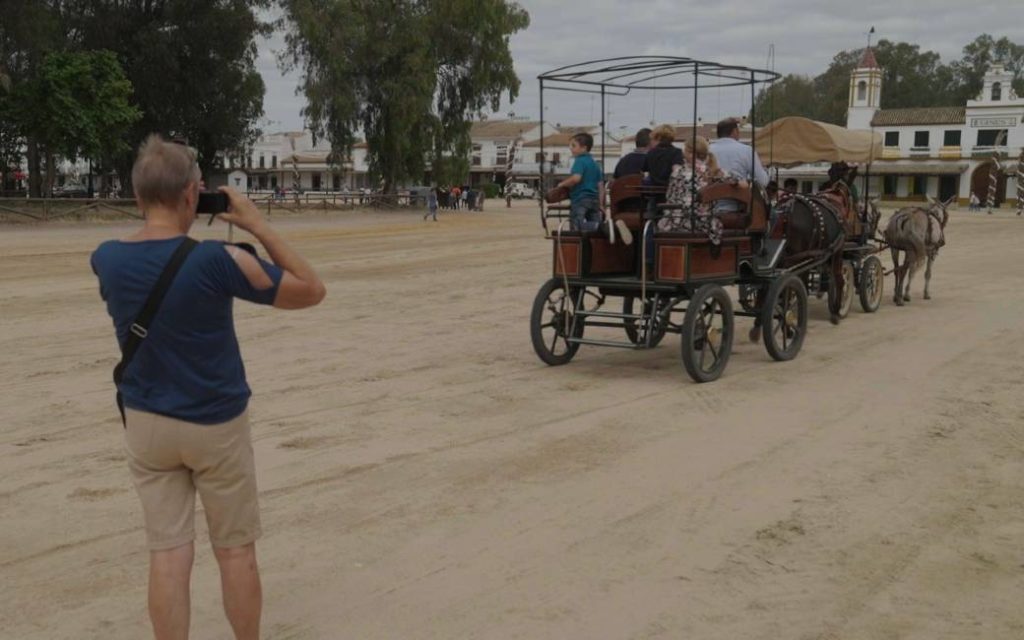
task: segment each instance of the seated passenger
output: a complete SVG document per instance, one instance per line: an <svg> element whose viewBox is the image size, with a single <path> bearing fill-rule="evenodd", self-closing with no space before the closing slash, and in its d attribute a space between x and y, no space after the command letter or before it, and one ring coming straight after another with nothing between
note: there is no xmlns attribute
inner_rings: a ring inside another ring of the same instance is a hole
<svg viewBox="0 0 1024 640"><path fill-rule="evenodd" d="M674 168L684 164L682 149L674 146L675 130L673 126L665 124L655 128L651 134L656 145L647 152L643 167L643 171L647 174L652 185L662 187L667 187Z"/></svg>
<svg viewBox="0 0 1024 640"><path fill-rule="evenodd" d="M613 178L617 179L626 175L642 174L644 170L644 165L648 151L651 147L651 129L647 128L642 128L636 132L635 143L635 149L620 158L614 170Z"/></svg>
<svg viewBox="0 0 1024 640"><path fill-rule="evenodd" d="M719 122L717 126L718 139L711 145L710 149L715 155L722 170L725 174L741 180L751 180L762 186L766 186L768 182L768 176L759 158L748 145L739 142L740 135L739 122L734 118L728 118ZM714 208L716 213L735 212L743 210L743 204L737 200L724 199L716 201Z"/></svg>
<svg viewBox="0 0 1024 640"><path fill-rule="evenodd" d="M719 172L714 157L709 151L708 141L702 137L697 137L694 145L688 144L685 153L685 165L675 167L668 186L667 199L668 203L684 205L682 209L669 212L658 221L658 230L668 232L706 233L713 244L720 244L722 233L722 222L711 214L708 204L694 200Z"/></svg>
<svg viewBox="0 0 1024 640"><path fill-rule="evenodd" d="M590 153L593 146L593 137L586 133L578 133L570 139L570 150L574 158L570 176L558 183L557 187L570 189L570 228L574 231L593 231L599 229L602 216L599 200L599 195L602 172Z"/></svg>
<svg viewBox="0 0 1024 640"><path fill-rule="evenodd" d="M654 129L651 134L655 146L648 151L643 168L649 184L656 187L667 187L673 171L676 167L680 167L685 163L681 149L673 145L675 138L675 128L671 125L663 124ZM651 248L653 247L653 224L648 230L645 240L647 268L653 268L654 258ZM656 194L648 199L648 213L653 217L656 205L665 202L665 194Z"/></svg>

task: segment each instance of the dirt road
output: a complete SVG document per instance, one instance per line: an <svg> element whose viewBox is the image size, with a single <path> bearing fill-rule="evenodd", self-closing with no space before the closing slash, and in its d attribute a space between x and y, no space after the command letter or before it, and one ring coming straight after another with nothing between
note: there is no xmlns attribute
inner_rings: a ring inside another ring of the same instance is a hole
<svg viewBox="0 0 1024 640"><path fill-rule="evenodd" d="M829 324L823 302L814 302L804 351L792 363L773 363L760 346L741 341L750 320L739 320L737 345L724 378L697 386L684 373L674 335L651 353L583 348L570 365L549 369L531 352L527 320L534 293L549 274L550 251L531 208L442 215L439 223L422 222L416 213L352 213L281 220L280 229L324 272L329 297L317 309L284 314L240 303L235 310L250 382L265 536L258 545L265 587L265 637L272 639L633 639L1017 639L1023 637L1024 437L1024 304L1019 267L1024 248L1024 222L1015 216L954 213L935 270L931 301L920 300L921 278L908 308L892 306L890 277L882 309L872 316L855 310L839 328ZM125 467L110 375L117 351L87 258L102 239L128 234L129 223L0 227L0 470L0 638L147 638L144 547L140 510ZM216 571L201 525L193 600L193 638L227 638ZM196 226L199 237L224 236L224 228Z"/></svg>

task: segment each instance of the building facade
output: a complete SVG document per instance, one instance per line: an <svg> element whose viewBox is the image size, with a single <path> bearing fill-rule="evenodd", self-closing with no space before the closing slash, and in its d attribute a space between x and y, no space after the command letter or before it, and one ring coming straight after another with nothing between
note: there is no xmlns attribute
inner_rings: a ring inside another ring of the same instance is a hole
<svg viewBox="0 0 1024 640"><path fill-rule="evenodd" d="M924 200L929 196L943 200L955 197L962 204L967 204L972 193L984 204L988 198L991 184L995 184L995 204L1016 197L1016 180L1017 160L1024 145L1024 101L1012 89L1013 76L1000 64L993 64L986 73L981 93L965 105L934 108L880 109L882 86L880 69L871 50L867 48L858 66L851 75L847 128L878 131L884 141L879 160L871 165L870 191L888 200Z"/></svg>

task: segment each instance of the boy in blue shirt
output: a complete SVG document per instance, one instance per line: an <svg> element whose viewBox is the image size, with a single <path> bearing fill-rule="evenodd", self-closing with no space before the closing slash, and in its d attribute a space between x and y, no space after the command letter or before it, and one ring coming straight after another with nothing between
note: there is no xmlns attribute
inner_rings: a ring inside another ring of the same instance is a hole
<svg viewBox="0 0 1024 640"><path fill-rule="evenodd" d="M603 195L602 182L602 171L590 153L593 146L593 137L587 133L577 133L570 139L570 150L574 157L570 176L558 184L558 187L570 188L570 228L575 231L594 231L599 229L602 221L602 212L599 197ZM625 243L630 245L632 237L627 227L618 221L616 225Z"/></svg>

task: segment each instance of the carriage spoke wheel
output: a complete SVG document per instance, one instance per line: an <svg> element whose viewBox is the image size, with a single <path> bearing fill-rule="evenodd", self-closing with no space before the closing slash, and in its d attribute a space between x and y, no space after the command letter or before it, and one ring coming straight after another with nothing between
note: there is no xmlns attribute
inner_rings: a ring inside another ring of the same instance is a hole
<svg viewBox="0 0 1024 640"><path fill-rule="evenodd" d="M542 361L552 366L565 364L572 360L580 345L569 341L570 331L575 338L583 337L584 319L575 315L575 311L583 296L582 290L571 288L567 294L562 278L552 278L541 287L535 298L530 319L531 340L535 351Z"/></svg>
<svg viewBox="0 0 1024 640"><path fill-rule="evenodd" d="M684 366L691 378L697 382L709 382L719 378L727 365L731 352L734 332L733 311L730 297L720 285L708 284L697 290L687 305L681 332L681 353Z"/></svg>
<svg viewBox="0 0 1024 640"><path fill-rule="evenodd" d="M842 267L842 274L844 283L843 294L839 302L838 309L838 314L839 318L847 318L852 305L855 286L854 268L852 262L848 261L844 261ZM835 290L837 285L834 281L830 280L829 285L829 305L832 306L832 301L836 295Z"/></svg>
<svg viewBox="0 0 1024 640"><path fill-rule="evenodd" d="M874 313L879 307L883 296L884 282L884 268L878 256L870 256L862 263L858 285L858 291L862 310L867 313Z"/></svg>
<svg viewBox="0 0 1024 640"><path fill-rule="evenodd" d="M791 360L799 353L807 331L807 293L802 281L793 274L780 277L773 282L766 298L766 303L762 309L762 323L764 344L770 356L777 361Z"/></svg>
<svg viewBox="0 0 1024 640"><path fill-rule="evenodd" d="M647 344L648 336L648 330L651 326L648 320L623 319L624 329L629 341L636 345L645 345L651 348L656 347L664 337L667 329L668 317L665 307L671 302L667 299L659 298L658 313L654 320L654 330L650 338L650 345ZM638 301L639 297L629 295L623 298L623 314L634 314L634 308L639 307ZM649 316L653 307L653 296L642 305L643 315Z"/></svg>

